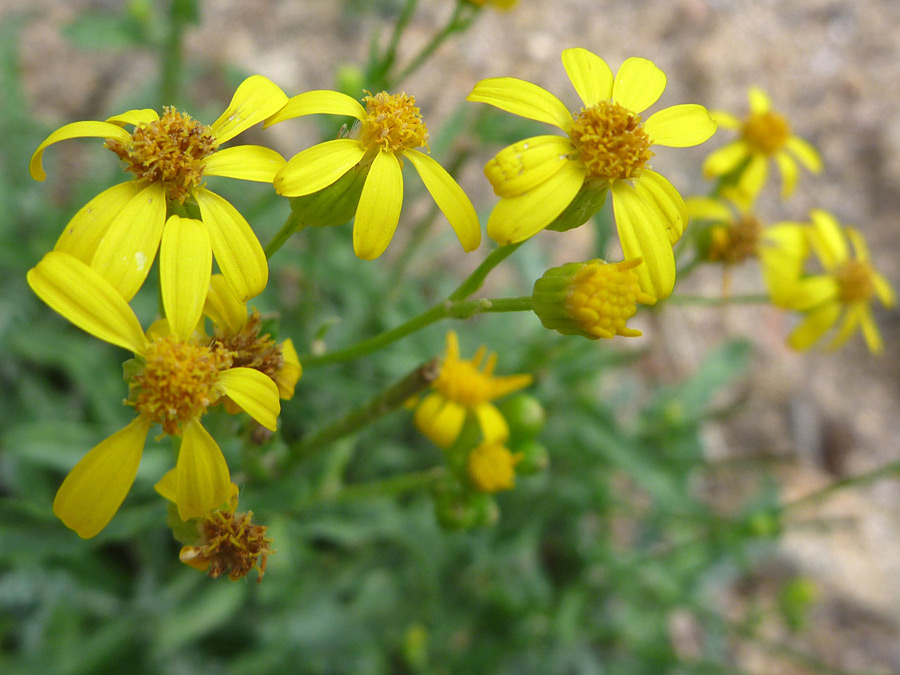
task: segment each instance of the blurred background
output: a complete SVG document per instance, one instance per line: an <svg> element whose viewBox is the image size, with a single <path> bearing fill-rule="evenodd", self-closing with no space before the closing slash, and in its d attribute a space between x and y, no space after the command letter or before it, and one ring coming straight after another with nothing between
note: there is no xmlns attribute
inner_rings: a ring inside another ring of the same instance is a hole
<svg viewBox="0 0 900 675"><path fill-rule="evenodd" d="M819 500L799 501L831 484L900 460L900 316L875 310L887 349L871 357L859 338L837 353L793 353L783 344L792 318L769 306L669 307L634 320L645 337L612 346L546 335L534 317L484 318L459 326L465 356L483 343L500 353L500 373L535 372L534 395L547 407L550 468L498 498L500 518L494 527L448 532L438 525L429 495L329 501L345 485L433 466L441 455L417 435L407 413L399 412L287 476L267 476L239 437L226 452L249 478L241 503L272 529L276 547L264 583L213 581L181 565L152 484L168 460L165 448L148 448L135 489L111 526L95 540L83 542L54 519L49 506L61 478L85 451L127 419L118 350L88 339L39 304L23 276L51 247L68 218L93 195L119 179L118 168L96 141L57 144L47 155L48 181L38 185L27 174L27 159L47 133L71 120L102 119L128 108L160 107L160 53L181 44L179 105L204 122L215 119L245 75L266 74L289 94L361 84L372 43L385 44L403 0L288 2L254 0L183 3L183 35L172 36L172 2L0 1L0 421L0 670L19 673L193 672L426 673L900 673L900 490L895 471ZM464 153L459 179L485 218L493 199L480 167L520 130L472 123L463 97L484 77L511 75L540 84L574 106L575 98L559 59L565 47L586 47L617 68L629 55L651 58L669 77L661 105L694 102L744 115L748 86L763 87L799 135L820 149L826 169L818 176L802 173L795 198L783 203L772 185L757 204L764 222L805 221L811 208L824 208L868 237L875 266L900 288L900 89L900 5L894 0L632 0L522 0L508 13L485 8L469 30L444 42L426 65L399 85L422 106L435 154ZM344 345L400 323L440 297L485 255L463 260L444 230L408 261L399 287L388 271L405 238L402 220L397 243L376 263L362 265L351 254L348 227L303 232L273 259L272 281L259 309L279 313L278 331L306 352L317 338ZM281 445L370 395L442 349L445 326L435 326L363 363L307 370L284 414ZM584 227L565 234L541 232L510 269L492 278L491 294L522 295L547 266L597 255L597 228ZM222 194L242 209L265 245L288 212L265 186L222 184ZM659 152L653 164L687 196L708 191L699 164L727 135L719 134L703 147ZM409 59L445 24L455 2L421 0L400 45L398 61ZM289 157L327 132L299 120L245 134L244 142L268 143ZM677 293L721 293L721 268L700 268ZM762 292L758 271L752 263L735 271L734 292ZM156 305L152 291L136 301L146 313Z"/></svg>

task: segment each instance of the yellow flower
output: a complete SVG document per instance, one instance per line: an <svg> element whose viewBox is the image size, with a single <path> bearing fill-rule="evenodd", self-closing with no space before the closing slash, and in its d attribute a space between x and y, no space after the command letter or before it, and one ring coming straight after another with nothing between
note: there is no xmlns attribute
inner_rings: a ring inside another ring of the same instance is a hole
<svg viewBox="0 0 900 675"><path fill-rule="evenodd" d="M220 176L270 183L285 160L276 152L265 147L248 145L218 149L220 145L279 110L288 99L272 81L258 75L246 79L238 88L227 110L210 126L204 126L187 115L167 107L161 118L153 109L131 110L103 121L79 121L61 127L41 143L30 160L31 177L42 182L46 177L42 164L44 149L57 142L71 138L94 137L105 139L105 146L121 157L126 171L134 174L134 179L105 190L86 204L69 222L53 249L67 253L96 269L127 300L131 299L143 283L153 263L171 206L196 205L218 265L237 296L244 299L257 295L265 288L268 272L265 255L253 231L240 213L227 201L204 187L203 176ZM133 125L132 134L122 127Z"/></svg>
<svg viewBox="0 0 900 675"><path fill-rule="evenodd" d="M302 374L302 368L291 338L277 344L268 334L259 335L262 321L259 313L255 310L248 315L247 305L236 298L222 275L217 274L212 276L204 310L205 314L211 318L216 327L214 342L224 348L232 355L232 366L253 368L270 377L276 384L281 398L287 400L293 397L295 386Z"/></svg>
<svg viewBox="0 0 900 675"><path fill-rule="evenodd" d="M274 431L280 408L277 388L271 379L251 368L231 367L231 356L226 350L194 339L210 277L211 259L206 227L200 221L172 216L167 222L161 245L161 293L169 331L144 333L135 314L115 288L96 271L68 253L50 252L28 274L29 285L43 301L78 327L100 339L134 352L140 369L128 383L131 391L127 404L135 408L138 416L128 425L96 446L69 472L54 500L54 513L84 539L99 533L116 513L134 480L147 434L154 423L160 424L165 433L182 437L175 470L177 506L182 520L202 516L225 501L230 481L228 468L217 444L200 423L201 416L220 396L227 396L265 427ZM206 256L201 265L194 264L197 258Z"/></svg>
<svg viewBox="0 0 900 675"><path fill-rule="evenodd" d="M781 197L788 198L794 191L798 175L797 160L813 173L819 173L822 168L821 158L813 146L792 133L790 125L783 116L772 110L771 100L765 92L753 86L748 93L750 113L743 121L725 111L712 111L712 116L721 127L733 129L740 133L738 139L712 152L703 163L703 174L708 178L726 175L746 164L739 175L737 187L751 200L761 191L768 177L768 159L773 158L782 178Z"/></svg>
<svg viewBox="0 0 900 675"><path fill-rule="evenodd" d="M731 265L739 264L748 258L757 256L759 245L764 235L764 227L751 208L751 204L739 198L729 199L710 197L693 197L686 200L687 211L691 219L707 221L710 225L708 243L702 254L706 260ZM736 197L732 190L730 196Z"/></svg>
<svg viewBox="0 0 900 675"><path fill-rule="evenodd" d="M657 300L669 296L675 283L675 265L672 247L680 238L686 223L683 199L666 178L648 168L653 145L684 147L701 144L715 132L715 124L702 106L692 104L671 106L656 113L643 122L639 114L656 102L666 88L666 75L647 59L628 58L614 77L608 65L593 53L581 48L563 50L562 63L585 108L573 116L560 100L542 88L525 81L507 77L481 80L467 99L487 103L505 111L559 127L567 136L546 135L530 138L502 149L485 167L486 174L500 200L488 219L488 234L501 245L523 241L551 224L584 189L611 191L613 210L625 259L643 259L645 264L637 269L642 290Z"/></svg>
<svg viewBox="0 0 900 675"><path fill-rule="evenodd" d="M359 121L347 138L341 138L316 145L295 155L275 176L274 185L279 194L290 197L310 195L331 186L357 165L368 170L356 210L353 232L354 251L358 257L369 260L379 257L390 243L399 221L403 197L402 160L410 162L455 231L465 251L471 251L479 247L481 236L480 226L473 206L459 185L436 161L416 148L426 146L428 133L413 97L405 94L394 95L384 92L364 97L365 108L353 98L337 91L309 91L293 97L284 108L266 122L266 126L304 115L321 113L353 117Z"/></svg>
<svg viewBox="0 0 900 675"><path fill-rule="evenodd" d="M526 374L498 377L492 375L496 362L496 353L489 354L483 368L481 364L487 354L485 346L480 347L471 361L460 359L458 339L455 331L448 331L446 338L446 354L438 377L432 385L435 391L424 398L416 408L414 419L419 429L435 443L445 449L453 445L461 433L467 413L472 413L476 416L485 440L503 443L509 436L509 427L503 416L491 401L528 386L532 380L531 375Z"/></svg>
<svg viewBox="0 0 900 675"><path fill-rule="evenodd" d="M812 225L788 223L769 228L767 239L770 245L761 250L764 274L773 302L785 308L802 312L804 317L788 338L790 346L799 350L809 349L829 330L840 324L829 345L830 350L840 348L859 327L871 352L880 353L883 347L881 337L872 315L871 302L876 296L886 308L896 305L896 295L888 281L872 267L868 247L862 235L854 227L842 227L832 215L823 210L812 210ZM814 252L824 270L823 274L803 276L803 264L810 249Z"/></svg>
<svg viewBox="0 0 900 675"><path fill-rule="evenodd" d="M522 453L513 453L500 442L494 441L484 441L470 452L467 462L467 472L472 483L478 491L490 493L512 489L515 485L515 467L522 458Z"/></svg>

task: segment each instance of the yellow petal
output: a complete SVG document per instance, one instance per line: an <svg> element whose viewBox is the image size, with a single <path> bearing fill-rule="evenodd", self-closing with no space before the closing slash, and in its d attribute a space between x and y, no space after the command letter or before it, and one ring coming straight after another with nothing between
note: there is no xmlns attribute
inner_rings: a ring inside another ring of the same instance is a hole
<svg viewBox="0 0 900 675"><path fill-rule="evenodd" d="M53 250L64 252L74 256L87 264L90 264L102 239L120 211L143 189L143 185L136 181L131 180L105 190L91 200L77 212L66 226L56 243Z"/></svg>
<svg viewBox="0 0 900 675"><path fill-rule="evenodd" d="M154 122L160 119L158 113L152 109L134 109L108 118L104 121L118 125L132 125L136 127Z"/></svg>
<svg viewBox="0 0 900 675"><path fill-rule="evenodd" d="M558 172L569 160L569 155L574 152L571 142L567 137L544 135L526 139L506 147L486 164L484 171L497 196L505 198L514 197L534 188Z"/></svg>
<svg viewBox="0 0 900 675"><path fill-rule="evenodd" d="M822 209L813 209L810 213L813 225L814 236L809 237L811 242L826 269L831 269L849 259L849 249L846 238L838 221L833 215Z"/></svg>
<svg viewBox="0 0 900 675"><path fill-rule="evenodd" d="M528 386L533 382L533 377L529 374L518 374L514 375L495 377L491 377L489 387L489 398L493 400L505 396ZM490 368L485 370L489 372Z"/></svg>
<svg viewBox="0 0 900 675"><path fill-rule="evenodd" d="M149 273L156 255L165 223L166 211L165 189L162 184L150 183L134 196L116 215L99 244L91 264L126 300L130 300L140 288Z"/></svg>
<svg viewBox="0 0 900 675"><path fill-rule="evenodd" d="M281 347L283 360L283 366L275 375L274 379L281 399L288 400L292 398L294 394L296 384L302 375L302 366L291 339L287 339L281 343Z"/></svg>
<svg viewBox="0 0 900 675"><path fill-rule="evenodd" d="M327 90L315 90L302 93L291 98L283 108L265 122L265 127L293 118L313 114L327 114L353 117L362 121L366 115L366 110L358 101L343 93Z"/></svg>
<svg viewBox="0 0 900 675"><path fill-rule="evenodd" d="M748 91L748 98L751 114L760 114L768 112L772 109L771 101L767 93L758 87L751 87Z"/></svg>
<svg viewBox="0 0 900 675"><path fill-rule="evenodd" d="M644 129L650 137L653 144L672 147L688 147L700 144L709 139L715 132L717 126L710 116L705 107L695 104L683 104L666 108L655 113L648 118L644 124Z"/></svg>
<svg viewBox="0 0 900 675"><path fill-rule="evenodd" d="M245 304L239 301L221 274L211 276L209 289L204 308L204 313L211 318L215 325L227 335L235 335L243 328L247 320L247 309Z"/></svg>
<svg viewBox="0 0 900 675"><path fill-rule="evenodd" d="M270 430L275 431L280 410L279 393L276 384L267 376L261 372L252 368L240 367L230 369L220 373L217 383L218 388L260 424Z"/></svg>
<svg viewBox="0 0 900 675"><path fill-rule="evenodd" d="M708 179L727 174L736 168L749 154L747 145L742 141L734 141L714 151L707 156L703 164L702 168L704 176Z"/></svg>
<svg viewBox="0 0 900 675"><path fill-rule="evenodd" d="M335 182L362 159L366 151L356 139L338 139L318 144L299 153L290 159L276 174L273 183L278 194L289 197L295 197L311 194L327 187Z"/></svg>
<svg viewBox="0 0 900 675"><path fill-rule="evenodd" d="M612 100L635 114L639 114L656 102L665 90L666 84L666 76L652 61L638 57L631 57L624 62L616 74L613 89Z"/></svg>
<svg viewBox="0 0 900 675"><path fill-rule="evenodd" d="M200 189L193 192L200 209L203 222L207 224L213 252L218 266L235 295L241 302L260 294L266 286L268 277L268 268L264 252L255 234L241 214L225 199L206 189Z"/></svg>
<svg viewBox="0 0 900 675"><path fill-rule="evenodd" d="M399 221L403 195L403 182L401 169L398 159L391 153L382 150L376 157L371 166L360 197L353 228L353 244L356 255L362 259L371 260L381 255L390 243Z"/></svg>
<svg viewBox="0 0 900 675"><path fill-rule="evenodd" d="M684 200L686 209L690 219L695 220L704 220L718 222L730 222L733 218L733 214L731 209L723 200L711 197L690 197Z"/></svg>
<svg viewBox="0 0 900 675"><path fill-rule="evenodd" d="M172 333L183 341L188 340L195 330L202 316L204 304L209 290L212 264L212 254L207 225L201 221L174 215L167 221L160 249L160 288L163 305Z"/></svg>
<svg viewBox="0 0 900 675"><path fill-rule="evenodd" d="M285 160L279 153L266 147L254 145L242 145L224 149L213 153L206 161L204 169L204 175L219 176L266 183L272 182L276 174L285 164Z"/></svg>
<svg viewBox="0 0 900 675"><path fill-rule="evenodd" d="M228 467L220 449L215 441L196 419L185 426L176 466L176 502L180 518L185 521L191 518L202 517L226 501L230 492L230 477Z"/></svg>
<svg viewBox="0 0 900 675"><path fill-rule="evenodd" d="M573 116L559 99L541 87L526 81L509 77L481 79L467 97L469 101L486 103L509 113L555 126L567 133L571 130L573 123Z"/></svg>
<svg viewBox="0 0 900 675"><path fill-rule="evenodd" d="M868 309L868 305L864 303L854 303L846 307L840 326L828 345L828 350L836 350L842 347L853 335L862 322L864 313ZM880 335L876 339L876 345L880 350Z"/></svg>
<svg viewBox="0 0 900 675"><path fill-rule="evenodd" d="M237 89L228 107L223 113L211 126L211 132L222 145L245 130L269 117L281 109L288 101L287 97L279 87L266 77L259 75L254 75L244 80Z"/></svg>
<svg viewBox="0 0 900 675"><path fill-rule="evenodd" d="M831 275L815 275L799 278L795 283L791 291L789 305L791 309L806 311L830 301L836 301L839 296L840 289L836 279Z"/></svg>
<svg viewBox="0 0 900 675"><path fill-rule="evenodd" d="M42 158L44 150L52 144L68 139L93 137L98 138L111 138L126 141L130 139L130 134L119 126L107 122L91 121L81 121L68 124L51 133L38 147L30 159L29 170L33 179L40 181L46 180L46 174L42 165Z"/></svg>
<svg viewBox="0 0 900 675"><path fill-rule="evenodd" d="M583 48L572 48L562 51L562 60L564 67L571 82L586 108L592 107L601 101L612 99L613 83L614 79L613 74L607 63L597 55Z"/></svg>
<svg viewBox="0 0 900 675"><path fill-rule="evenodd" d="M786 149L792 153L806 168L814 173L819 173L822 169L822 161L820 155L812 145L806 141L796 136L790 136L787 140L785 144Z"/></svg>
<svg viewBox="0 0 900 675"><path fill-rule="evenodd" d="M438 446L445 449L453 445L458 438L464 424L466 412L464 407L454 402L444 399L439 393L432 393L425 397L416 409L414 416L414 421L419 430Z"/></svg>
<svg viewBox="0 0 900 675"><path fill-rule="evenodd" d="M741 120L733 114L719 110L714 110L710 111L710 114L711 119L716 122L719 128L724 128L738 130L742 125Z"/></svg>
<svg viewBox="0 0 900 675"><path fill-rule="evenodd" d="M509 437L509 427L504 417L496 407L489 403L476 406L475 413L485 442L490 443L505 443Z"/></svg>
<svg viewBox="0 0 900 675"><path fill-rule="evenodd" d="M476 250L481 243L481 229L476 212L469 198L448 172L437 162L426 154L414 150L404 152L403 157L409 160L418 173L430 194L453 228L465 252Z"/></svg>
<svg viewBox="0 0 900 675"><path fill-rule="evenodd" d="M883 350L883 343L877 326L872 315L871 308L867 305L863 305L860 310L860 323L865 341L869 349L872 354L880 354Z"/></svg>
<svg viewBox="0 0 900 675"><path fill-rule="evenodd" d="M634 181L634 186L637 192L652 209L656 212L664 226L671 245L677 243L682 236L687 223L687 211L683 200L680 194L668 180L656 172L644 170L639 179Z"/></svg>
<svg viewBox="0 0 900 675"><path fill-rule="evenodd" d="M625 259L642 258L645 264L637 266L634 270L638 277L641 289L655 300L663 299L671 293L675 280L675 263L671 244L664 225L654 209L632 188L622 181L613 184L611 190L613 197L613 210L621 245Z"/></svg>
<svg viewBox="0 0 900 675"><path fill-rule="evenodd" d="M868 245L862 234L857 228L850 226L845 226L844 232L852 247L856 259L863 261L869 261L871 257Z"/></svg>
<svg viewBox="0 0 900 675"><path fill-rule="evenodd" d="M738 189L747 199L752 201L760 192L766 183L768 176L768 162L765 156L757 154L752 154L750 160L742 172L738 180Z"/></svg>
<svg viewBox="0 0 900 675"><path fill-rule="evenodd" d="M162 496L170 502L175 503L177 499L177 470L174 468L164 474L162 478L154 485L154 489Z"/></svg>
<svg viewBox="0 0 900 675"><path fill-rule="evenodd" d="M580 163L569 161L555 174L531 190L517 196L500 200L491 213L487 225L487 234L500 245L516 243L527 239L543 229L565 210L577 195L584 181L585 169Z"/></svg>
<svg viewBox="0 0 900 675"><path fill-rule="evenodd" d="M826 304L808 313L790 335L787 343L794 349L802 351L810 348L827 331L837 322L841 311L841 305L836 302Z"/></svg>
<svg viewBox="0 0 900 675"><path fill-rule="evenodd" d="M794 159L785 152L776 152L773 157L780 172L782 181L781 198L786 199L792 195L795 189L798 175L798 168Z"/></svg>
<svg viewBox="0 0 900 675"><path fill-rule="evenodd" d="M780 307L791 308L808 250L805 228L802 224L790 224L784 223L767 228L759 252L764 280L769 294L774 304Z"/></svg>
<svg viewBox="0 0 900 675"><path fill-rule="evenodd" d="M53 513L82 538L91 538L104 529L122 504L135 479L150 424L149 419L139 416L123 429L104 440L85 455L65 478L56 495L53 505Z"/></svg>
<svg viewBox="0 0 900 675"><path fill-rule="evenodd" d="M27 275L28 282L33 290L43 301L78 327L98 338L138 354L145 353L146 339L136 316L130 307L117 291L94 270L74 257L60 252L49 252Z"/></svg>
<svg viewBox="0 0 900 675"><path fill-rule="evenodd" d="M884 276L873 270L872 273L872 281L875 288L876 295L885 307L893 307L897 301L895 292L893 288Z"/></svg>

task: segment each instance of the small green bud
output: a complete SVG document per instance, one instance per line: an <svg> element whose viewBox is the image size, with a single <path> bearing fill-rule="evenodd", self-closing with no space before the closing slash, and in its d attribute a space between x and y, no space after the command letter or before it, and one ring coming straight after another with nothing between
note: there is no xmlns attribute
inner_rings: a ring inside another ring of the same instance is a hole
<svg viewBox="0 0 900 675"><path fill-rule="evenodd" d="M546 414L542 405L534 396L524 393L517 393L507 398L500 403L498 407L509 425L512 436L519 438L532 438L538 435L546 423Z"/></svg>
<svg viewBox="0 0 900 675"><path fill-rule="evenodd" d="M545 445L533 439L529 439L518 445L512 450L521 457L516 466L517 475L527 475L539 473L547 469L550 462L549 452Z"/></svg>

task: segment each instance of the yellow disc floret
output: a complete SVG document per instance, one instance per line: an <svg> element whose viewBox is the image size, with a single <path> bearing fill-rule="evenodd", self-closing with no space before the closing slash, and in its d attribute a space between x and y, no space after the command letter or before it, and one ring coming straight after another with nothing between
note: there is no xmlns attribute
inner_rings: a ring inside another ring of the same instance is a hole
<svg viewBox="0 0 900 675"><path fill-rule="evenodd" d="M844 304L867 301L875 294L875 287L872 276L872 269L869 263L862 260L850 259L841 264L835 271L835 277L838 283L840 301Z"/></svg>
<svg viewBox="0 0 900 675"><path fill-rule="evenodd" d="M108 138L105 145L125 162L125 170L134 174L140 179L165 185L168 199L182 204L193 189L200 186L206 158L216 150L218 143L208 127L168 106L159 120L137 126L128 142Z"/></svg>
<svg viewBox="0 0 900 675"><path fill-rule="evenodd" d="M488 358L484 371L478 370L487 350L482 345L471 360L463 360L448 356L442 365L439 376L432 386L446 398L468 408L473 408L494 398L494 379L491 375L496 362L496 354L492 353Z"/></svg>
<svg viewBox="0 0 900 675"><path fill-rule="evenodd" d="M366 107L366 116L361 125L360 140L362 145L371 150L382 150L398 153L427 145L428 131L413 97L403 93L395 95L381 92L374 95L369 94L363 100Z"/></svg>
<svg viewBox="0 0 900 675"><path fill-rule="evenodd" d="M179 434L183 424L200 416L220 396L215 387L220 372L232 366L231 353L219 346L210 347L192 342L181 341L172 336L163 336L153 340L148 349L143 370L132 379L130 386L135 394L131 403L139 413L146 416L162 426L163 430L170 435Z"/></svg>
<svg viewBox="0 0 900 675"><path fill-rule="evenodd" d="M606 181L625 180L637 177L654 154L650 149L652 141L641 125L641 118L620 105L610 101L603 101L584 110L576 116L570 137L577 152L577 158L586 166L588 177Z"/></svg>
<svg viewBox="0 0 900 675"><path fill-rule="evenodd" d="M775 112L767 111L750 115L743 124L741 132L746 143L755 151L767 155L772 155L782 149L791 135L790 125L784 117Z"/></svg>
<svg viewBox="0 0 900 675"><path fill-rule="evenodd" d="M638 259L609 264L597 261L586 264L576 272L571 282L565 304L567 313L585 333L595 337L611 338L615 335L630 337L640 336L642 332L626 327L627 320L636 314L638 302L644 303L653 302L651 298L640 290L638 278L632 269L642 262Z"/></svg>
<svg viewBox="0 0 900 675"><path fill-rule="evenodd" d="M469 477L476 489L482 492L495 492L512 489L515 485L515 467L522 457L520 453L513 453L502 444L494 442L483 442L472 450L468 457L467 470Z"/></svg>

